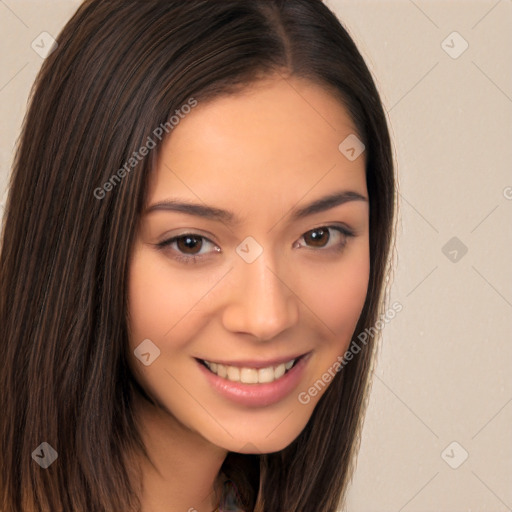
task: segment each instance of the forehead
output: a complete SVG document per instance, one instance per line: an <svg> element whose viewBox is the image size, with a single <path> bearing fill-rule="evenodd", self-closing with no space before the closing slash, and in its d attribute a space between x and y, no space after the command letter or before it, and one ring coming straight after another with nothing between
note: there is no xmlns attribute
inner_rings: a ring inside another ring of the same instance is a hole
<svg viewBox="0 0 512 512"><path fill-rule="evenodd" d="M355 125L341 102L324 88L303 79L278 77L260 82L245 89L242 93L221 97L203 104L199 100L198 105L182 118L162 145L157 166L150 181L149 202L161 201L174 197L202 200L231 207L242 214L270 212L274 206L294 204L309 193L311 198L327 191L345 189L366 194L365 154L351 162L339 149L340 142L357 133Z"/></svg>

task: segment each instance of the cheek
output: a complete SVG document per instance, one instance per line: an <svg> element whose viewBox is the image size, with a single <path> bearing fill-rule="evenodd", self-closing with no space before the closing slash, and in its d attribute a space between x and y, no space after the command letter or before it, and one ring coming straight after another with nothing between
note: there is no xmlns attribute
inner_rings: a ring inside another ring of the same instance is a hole
<svg viewBox="0 0 512 512"><path fill-rule="evenodd" d="M367 241L361 241L358 247L345 258L341 258L339 265L332 265L320 275L316 275L314 283L307 287L311 308L329 329L329 337L335 336L337 340L343 340L347 343L355 328L366 299L370 269L369 250Z"/></svg>
<svg viewBox="0 0 512 512"><path fill-rule="evenodd" d="M178 348L187 341L187 334L182 331L192 324L197 330L199 320L197 314L201 309L201 301L211 287L211 279L201 278L192 272L176 272L159 254L155 254L150 250L143 248L135 253L131 263L128 292L129 300L131 343L136 345L146 338L158 340L158 343L165 343L165 349L170 350ZM190 318L194 318L194 322L190 323Z"/></svg>
<svg viewBox="0 0 512 512"><path fill-rule="evenodd" d="M175 386L175 382L168 372L181 382L186 382L188 365L192 362L183 349L196 333L200 323L201 298L207 293L209 286L202 279L191 278L188 272L178 272L157 252L141 244L134 252L130 264L128 289L130 365L138 381L153 399L170 410L179 410L181 401L186 403L186 397L179 393L180 386ZM139 346L144 348L144 352L152 353L148 366L133 353ZM150 340L159 352L150 344L140 345L145 340ZM158 355L153 360L153 353Z"/></svg>
<svg viewBox="0 0 512 512"><path fill-rule="evenodd" d="M157 268L152 264L151 260L140 253L133 259L130 271L129 290L128 288L129 300L131 343L137 345L143 339L159 340L166 331L172 327L172 316L165 313L175 300L169 290ZM154 279L159 273L161 279Z"/></svg>

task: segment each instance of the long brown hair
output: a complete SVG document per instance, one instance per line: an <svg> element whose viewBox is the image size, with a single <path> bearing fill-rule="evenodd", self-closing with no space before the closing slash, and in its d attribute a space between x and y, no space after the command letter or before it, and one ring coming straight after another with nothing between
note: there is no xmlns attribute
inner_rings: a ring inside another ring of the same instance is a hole
<svg viewBox="0 0 512 512"><path fill-rule="evenodd" d="M354 335L374 325L383 308L393 229L395 186L390 138L382 105L370 73L350 36L334 15L320 0L86 0L58 36L56 49L45 61L34 85L15 158L4 219L0 264L0 459L0 512L128 512L139 508L127 465L127 454L144 450L132 414L133 395L140 392L128 367L127 282L129 256L144 201L147 181L158 154L158 147L111 187L104 186L156 130L193 97L200 103L241 90L260 78L278 73L307 78L334 93L347 108L366 147L367 183L370 202L370 277L367 298ZM345 494L357 449L375 351L375 337L371 337L354 359L338 373L316 407L305 429L285 450L270 454L229 454L222 469L235 483L247 510L262 512L334 512ZM58 452L58 462L43 470L32 460L32 452L45 441ZM93 193L103 186L103 198Z"/></svg>

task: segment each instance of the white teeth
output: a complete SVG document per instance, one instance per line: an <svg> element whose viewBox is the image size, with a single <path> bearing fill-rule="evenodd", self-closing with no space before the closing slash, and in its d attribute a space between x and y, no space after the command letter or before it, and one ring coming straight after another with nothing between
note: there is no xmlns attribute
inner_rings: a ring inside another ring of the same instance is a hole
<svg viewBox="0 0 512 512"><path fill-rule="evenodd" d="M274 369L271 367L267 368L263 368L258 370L258 382L261 383L268 383L273 382L275 378L274 373Z"/></svg>
<svg viewBox="0 0 512 512"><path fill-rule="evenodd" d="M240 381L240 369L237 367L232 366L228 366L227 369L227 379L235 382Z"/></svg>
<svg viewBox="0 0 512 512"><path fill-rule="evenodd" d="M225 365L219 364L217 366L217 375L221 377L226 378L227 374L227 369Z"/></svg>
<svg viewBox="0 0 512 512"><path fill-rule="evenodd" d="M221 377L234 382L240 382L248 384L269 383L282 377L286 372L292 368L295 362L295 359L285 363L260 369L252 368L242 368L205 361L204 362L211 371Z"/></svg>
<svg viewBox="0 0 512 512"><path fill-rule="evenodd" d="M274 368L274 371L275 379L277 379L281 377L285 374L286 369L285 368L285 364L281 364Z"/></svg>
<svg viewBox="0 0 512 512"><path fill-rule="evenodd" d="M240 382L250 384L255 384L259 382L258 374L258 370L257 370L253 368L242 368L240 372Z"/></svg>

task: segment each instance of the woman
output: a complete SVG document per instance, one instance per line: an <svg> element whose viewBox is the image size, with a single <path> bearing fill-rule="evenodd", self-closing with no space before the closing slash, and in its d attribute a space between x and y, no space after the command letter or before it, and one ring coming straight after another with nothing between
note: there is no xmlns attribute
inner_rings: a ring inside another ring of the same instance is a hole
<svg viewBox="0 0 512 512"><path fill-rule="evenodd" d="M34 89L14 165L4 219L0 272L1 371L0 438L3 462L0 477L0 511L206 511L216 510L333 512L342 503L354 463L376 344L372 335L352 351L351 340L373 326L382 310L387 266L392 241L395 192L390 140L382 106L370 73L349 35L320 0L188 0L86 0L57 38L58 46L44 63Z"/></svg>

